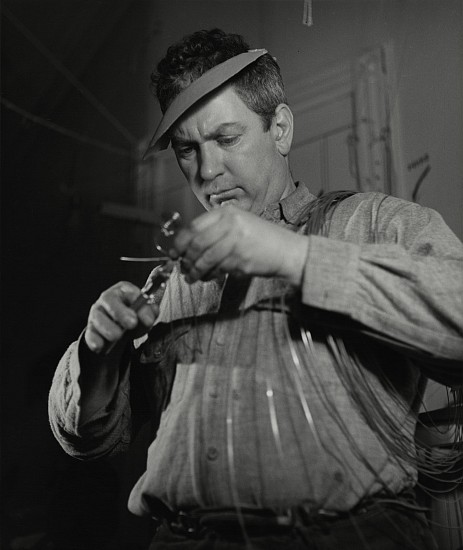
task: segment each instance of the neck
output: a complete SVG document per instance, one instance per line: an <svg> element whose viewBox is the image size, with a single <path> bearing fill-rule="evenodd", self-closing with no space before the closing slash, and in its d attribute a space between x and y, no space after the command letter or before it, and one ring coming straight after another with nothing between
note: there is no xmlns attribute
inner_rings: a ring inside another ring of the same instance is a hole
<svg viewBox="0 0 463 550"><path fill-rule="evenodd" d="M285 165L285 169L282 175L282 179L285 183L285 184L282 195L281 194L280 200L283 199L294 191L296 188L291 172L289 168L289 164L286 159Z"/></svg>

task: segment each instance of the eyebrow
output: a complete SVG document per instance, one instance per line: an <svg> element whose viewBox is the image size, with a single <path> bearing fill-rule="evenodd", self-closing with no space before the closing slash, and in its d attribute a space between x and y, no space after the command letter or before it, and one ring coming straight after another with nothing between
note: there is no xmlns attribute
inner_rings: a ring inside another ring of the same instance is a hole
<svg viewBox="0 0 463 550"><path fill-rule="evenodd" d="M205 135L205 139L213 139L226 133L231 130L241 132L245 131L245 127L242 123L236 122L227 122L221 124L210 133ZM194 140L186 139L180 136L173 135L171 138L172 146L188 145L196 142Z"/></svg>

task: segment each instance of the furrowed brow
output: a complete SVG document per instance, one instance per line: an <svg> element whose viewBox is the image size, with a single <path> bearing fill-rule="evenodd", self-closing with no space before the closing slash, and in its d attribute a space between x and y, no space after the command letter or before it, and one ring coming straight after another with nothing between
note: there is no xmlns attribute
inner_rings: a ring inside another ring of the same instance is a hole
<svg viewBox="0 0 463 550"><path fill-rule="evenodd" d="M172 136L171 139L172 147L176 147L194 145L194 141L184 138L177 136Z"/></svg>
<svg viewBox="0 0 463 550"><path fill-rule="evenodd" d="M223 123L218 126L208 137L214 137L220 135L226 134L230 132L242 132L245 130L245 126L243 124L236 122L230 122L228 123Z"/></svg>
<svg viewBox="0 0 463 550"><path fill-rule="evenodd" d="M204 135L205 139L214 139L222 135L230 133L236 132L240 133L245 131L245 126L238 122L227 122L221 124L211 132ZM172 135L171 140L172 146L175 147L188 146L195 145L196 141L191 139L185 138L180 135Z"/></svg>

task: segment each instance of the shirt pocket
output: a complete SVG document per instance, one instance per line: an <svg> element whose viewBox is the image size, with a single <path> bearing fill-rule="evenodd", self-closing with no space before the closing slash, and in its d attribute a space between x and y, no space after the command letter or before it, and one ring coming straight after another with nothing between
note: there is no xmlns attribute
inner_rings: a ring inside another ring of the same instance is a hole
<svg viewBox="0 0 463 550"><path fill-rule="evenodd" d="M154 425L159 425L161 415L171 401L173 391L177 384L177 345L180 339L190 331L191 324L183 322L178 325L158 325L151 332L148 339L140 348L135 367L140 370Z"/></svg>

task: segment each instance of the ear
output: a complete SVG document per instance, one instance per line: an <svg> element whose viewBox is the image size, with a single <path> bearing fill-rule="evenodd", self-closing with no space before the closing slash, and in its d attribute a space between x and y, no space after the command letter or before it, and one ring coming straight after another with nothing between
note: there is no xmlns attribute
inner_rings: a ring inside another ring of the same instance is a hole
<svg viewBox="0 0 463 550"><path fill-rule="evenodd" d="M284 156L288 155L291 147L293 136L293 115L288 105L282 103L276 107L271 129L278 151Z"/></svg>

